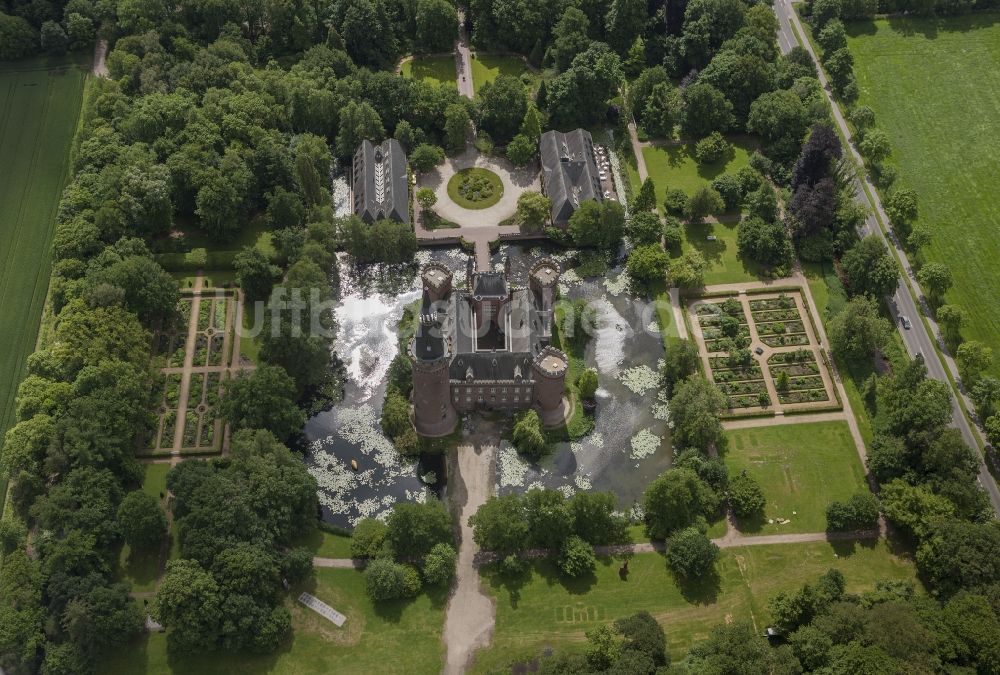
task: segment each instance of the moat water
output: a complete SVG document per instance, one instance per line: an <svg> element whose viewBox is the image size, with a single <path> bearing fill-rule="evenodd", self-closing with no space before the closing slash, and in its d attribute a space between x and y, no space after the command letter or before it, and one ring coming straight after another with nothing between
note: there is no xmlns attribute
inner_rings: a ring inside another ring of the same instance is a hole
<svg viewBox="0 0 1000 675"><path fill-rule="evenodd" d="M350 527L363 517L385 516L395 503L446 494L440 457L414 462L400 456L378 427L389 364L399 351L397 329L405 307L420 297L418 266L434 260L451 268L457 278L464 278L467 256L458 248L421 249L416 264L355 266L343 255L338 258L340 284L335 312L338 333L332 348L345 366L344 400L308 421L305 431L310 444L306 460L319 485L324 518L333 525ZM598 369L599 381L594 430L580 441L559 443L539 465L521 460L508 442L501 443L495 480L498 492L523 491L540 485L561 490L568 495L580 490L610 490L618 495L622 511L629 511L651 479L670 464L666 406L658 400L655 374L664 349L655 325L655 317L631 291L620 267L612 267L604 277L580 279L572 268L565 272L559 287L564 298L590 300L595 318L595 330L585 352L586 366ZM524 283L528 266L541 255L553 254L567 267L573 253L539 246L508 246L492 257L497 270L509 254L514 280ZM474 415L462 421L467 433L478 421Z"/></svg>

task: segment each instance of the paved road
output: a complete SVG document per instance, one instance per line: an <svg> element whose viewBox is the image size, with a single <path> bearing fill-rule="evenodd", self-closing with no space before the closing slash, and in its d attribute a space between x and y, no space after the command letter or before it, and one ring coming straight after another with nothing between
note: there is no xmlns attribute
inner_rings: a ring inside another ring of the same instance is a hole
<svg viewBox="0 0 1000 675"><path fill-rule="evenodd" d="M921 312L902 279L900 284L888 300L890 309L908 352L912 356L922 354L930 377L948 383L946 368L935 348L935 342L921 319ZM793 24L803 37L805 32L789 0L775 0L774 9L779 21L778 42L784 54L799 43L792 28ZM916 281L910 264L895 235L888 237L879 226L875 216L870 214L859 230L861 236L875 235L895 250L902 263L904 272L909 278L919 298L925 297ZM860 167L862 159L851 143L852 137L840 107L831 94L825 74L820 69L819 79L830 102L834 119L844 138L849 139L845 149ZM866 176L862 175L856 182L856 200L881 216L883 222L889 222L877 193ZM973 448L978 447L976 432L959 407L950 383L949 388L952 392L953 424L961 433L966 443ZM979 481L989 496L995 512L1000 516L1000 490L980 457ZM908 330L903 329L899 321L900 316L910 317L912 327ZM819 61L809 42L803 44L819 69ZM954 378L958 379L952 363L948 363ZM869 190L866 194L862 181Z"/></svg>
<svg viewBox="0 0 1000 675"><path fill-rule="evenodd" d="M459 11L458 15L459 27L459 37L456 43L455 50L457 77L457 84L458 90L461 95L470 99L474 98L474 90L472 77L471 60L468 38L464 25L464 13Z"/></svg>
<svg viewBox="0 0 1000 675"><path fill-rule="evenodd" d="M710 540L720 548L737 548L753 546L786 545L819 542L865 541L878 538L885 535L879 530L840 532L791 533L768 535L745 535L731 527L726 535ZM644 542L632 544L597 546L593 548L597 556L624 556L644 553L665 552L667 546L662 542ZM360 559L342 559L313 557L314 567L362 569L368 561ZM497 556L493 553L484 551L476 553L474 565L481 566L495 562ZM549 555L550 551L546 549L528 549L518 554L524 558L540 558Z"/></svg>

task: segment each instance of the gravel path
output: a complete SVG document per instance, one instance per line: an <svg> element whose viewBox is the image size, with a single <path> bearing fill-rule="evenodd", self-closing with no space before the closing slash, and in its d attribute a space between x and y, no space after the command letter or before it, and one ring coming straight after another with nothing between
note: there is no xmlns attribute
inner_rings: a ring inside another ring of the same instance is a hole
<svg viewBox="0 0 1000 675"><path fill-rule="evenodd" d="M455 584L448 604L443 637L447 650L444 673L451 675L463 674L475 650L489 645L495 625L495 604L493 599L483 592L476 563L478 548L474 541L469 519L487 499L491 492L496 449L494 438L498 437L485 429L472 436L469 442L459 447L457 455L458 471L454 477L456 501L461 504L460 519L461 534Z"/></svg>

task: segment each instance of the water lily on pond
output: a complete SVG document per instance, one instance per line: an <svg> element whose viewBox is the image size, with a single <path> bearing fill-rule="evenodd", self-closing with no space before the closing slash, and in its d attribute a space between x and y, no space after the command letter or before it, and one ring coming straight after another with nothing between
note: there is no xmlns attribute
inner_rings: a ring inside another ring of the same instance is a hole
<svg viewBox="0 0 1000 675"><path fill-rule="evenodd" d="M658 449L661 442L661 438L652 433L649 429L644 429L631 438L631 443L632 451L630 455L631 459L642 459L655 453Z"/></svg>
<svg viewBox="0 0 1000 675"><path fill-rule="evenodd" d="M659 378L656 372L652 370L649 366L643 364L638 366L621 371L618 376L619 380L629 389L633 392L640 395L644 394L648 391L657 387L659 383Z"/></svg>
<svg viewBox="0 0 1000 675"><path fill-rule="evenodd" d="M504 440L499 450L497 460L499 484L502 487L510 487L522 485L527 474L529 466L525 461L521 459L514 447Z"/></svg>
<svg viewBox="0 0 1000 675"><path fill-rule="evenodd" d="M631 286L631 279L626 271L622 270L617 277L613 279L609 277L604 279L604 285L607 292L613 296L618 296L628 291Z"/></svg>

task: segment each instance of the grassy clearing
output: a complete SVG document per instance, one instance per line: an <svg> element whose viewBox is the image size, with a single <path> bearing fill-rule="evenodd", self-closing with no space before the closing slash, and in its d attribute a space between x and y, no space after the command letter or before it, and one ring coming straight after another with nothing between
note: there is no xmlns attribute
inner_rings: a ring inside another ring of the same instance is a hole
<svg viewBox="0 0 1000 675"><path fill-rule="evenodd" d="M1000 13L984 13L946 19L894 19L850 25L849 45L861 94L859 103L873 107L879 126L887 132L895 150L889 162L898 168L899 184L915 189L920 199L920 223L928 225L935 237L921 255L924 260L948 263L955 280L945 299L963 307L970 316L970 325L962 331L965 338L980 340L1000 351L1000 313L992 300L1000 296L1000 270L994 262L1000 255L1000 194L996 190L996 159L1000 150ZM1000 374L1000 362L993 364L993 374Z"/></svg>
<svg viewBox="0 0 1000 675"><path fill-rule="evenodd" d="M3 169L0 185L0 346L0 439L13 422L15 393L24 373L25 359L34 349L49 280L50 248L59 196L68 176L69 166L68 155L81 107L86 71L66 64L46 71L52 65L41 61L10 63L0 74L0 165Z"/></svg>
<svg viewBox="0 0 1000 675"><path fill-rule="evenodd" d="M441 641L446 595L440 592L433 598L424 593L412 601L381 603L377 609L365 594L363 573L354 570L316 569L314 581L292 590L286 604L292 614L293 639L275 654L263 656L227 654L211 654L187 658L172 658L167 655L165 634L155 634L142 637L113 654L99 670L106 675L144 673L148 674L175 673L189 675L225 673L258 674L382 673L403 675L440 673L443 663L443 645ZM309 592L349 617L343 628L339 628L293 600L303 590Z"/></svg>
<svg viewBox="0 0 1000 675"><path fill-rule="evenodd" d="M497 598L497 623L491 647L478 653L471 672L484 673L510 662L535 658L547 647L558 649L582 649L586 630L644 609L653 614L665 629L671 658L681 660L693 644L705 638L713 626L728 620L752 620L760 631L769 623L766 601L778 591L795 589L833 567L845 573L849 592L862 592L881 579L915 579L913 563L890 552L885 542L834 547L825 543L750 547L723 550L719 561L717 584L681 590L659 554L637 554L630 559L628 582L619 579L620 559L601 559L593 578L564 583L550 563L543 561L534 564L531 572L520 579L506 582L493 571L485 569L483 577L484 589Z"/></svg>
<svg viewBox="0 0 1000 675"><path fill-rule="evenodd" d="M351 557L350 549L351 537L343 534L335 534L321 530L317 528L308 536L297 544L309 548L315 557L336 558L347 558Z"/></svg>
<svg viewBox="0 0 1000 675"><path fill-rule="evenodd" d="M528 87L530 91L534 91L541 79L539 75L528 66L522 58L515 56L476 54L471 57L471 66L474 92L478 93L479 89L486 84L492 82L501 75L511 75L520 78L523 74L528 73L531 83Z"/></svg>
<svg viewBox="0 0 1000 675"><path fill-rule="evenodd" d="M435 56L417 57L403 63L401 67L401 72L404 77L412 79L419 80L440 86L456 86L456 65L454 56Z"/></svg>
<svg viewBox="0 0 1000 675"><path fill-rule="evenodd" d="M728 157L716 163L703 166L699 165L695 158L695 144L691 143L679 145L644 147L642 151L649 174L655 184L658 204L662 204L668 190L681 189L690 195L723 173L734 173L749 163L749 157L755 147L744 139L729 139L733 146L733 150Z"/></svg>
<svg viewBox="0 0 1000 675"><path fill-rule="evenodd" d="M738 223L734 222L719 223L682 224L683 239L680 252L671 252L671 257L676 258L691 248L700 251L709 265L704 276L706 285L749 282L761 280L762 267L757 262L741 259L738 254L737 239ZM708 240L711 235L715 240Z"/></svg>
<svg viewBox="0 0 1000 675"><path fill-rule="evenodd" d="M865 488L864 472L846 422L822 422L731 430L726 432L729 446L724 459L731 475L745 470L759 482L767 500L764 517L768 519L784 518L792 521L784 525L769 524L764 520L740 524L740 530L748 534L775 534L799 532L819 532L826 529L825 510L830 501L846 499Z"/></svg>
<svg viewBox="0 0 1000 675"><path fill-rule="evenodd" d="M157 578L160 567L160 552L144 553L133 553L128 545L124 545L121 549L119 557L120 578L131 585L133 592L150 592L155 591ZM168 463L141 463L145 473L142 490L160 501L162 506L166 509L166 477L171 467Z"/></svg>

